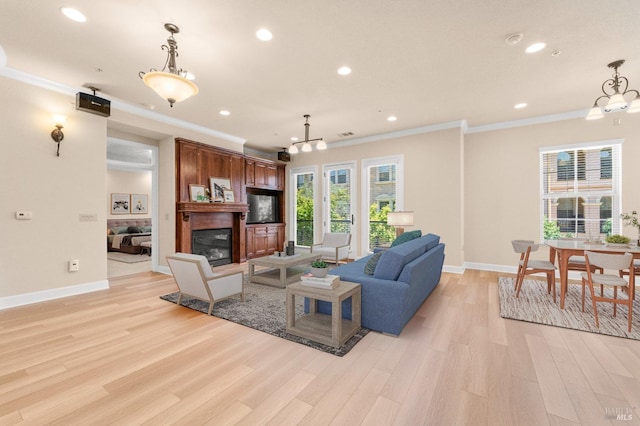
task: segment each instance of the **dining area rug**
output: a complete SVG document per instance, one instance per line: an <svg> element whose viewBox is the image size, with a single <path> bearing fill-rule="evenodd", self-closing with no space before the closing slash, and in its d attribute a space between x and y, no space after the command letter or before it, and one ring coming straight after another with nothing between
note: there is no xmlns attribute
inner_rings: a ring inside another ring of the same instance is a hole
<svg viewBox="0 0 640 426"><path fill-rule="evenodd" d="M242 325L328 353L341 357L347 354L370 330L363 328L346 342L342 347L336 348L286 333L286 306L285 289L245 282L245 302L240 301L239 297L232 297L215 303L212 315ZM207 314L209 306L208 302L184 295L181 301L181 306ZM296 319L304 314L303 298L296 296ZM177 303L178 291L159 297L171 303Z"/></svg>
<svg viewBox="0 0 640 426"><path fill-rule="evenodd" d="M530 322L631 339L640 340L640 299L636 298L634 305L632 320L632 332L628 333L628 311L627 306L617 305L617 316L613 318L613 303L598 302L597 306L600 328L596 327L591 298L587 287L585 299L585 312L582 312L581 289L580 284L569 284L565 300L565 309L560 309L559 303L560 295L559 283L557 283L557 300L554 304L552 295L547 293L547 285L546 281L525 278L518 299L515 295L515 277L499 277L498 281L500 316L504 318ZM605 297L609 289L605 289Z"/></svg>

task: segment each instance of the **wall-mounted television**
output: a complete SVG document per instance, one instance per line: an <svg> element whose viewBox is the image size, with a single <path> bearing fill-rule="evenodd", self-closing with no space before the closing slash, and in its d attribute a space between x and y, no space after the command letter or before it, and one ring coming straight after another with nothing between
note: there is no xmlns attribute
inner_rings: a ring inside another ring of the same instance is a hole
<svg viewBox="0 0 640 426"><path fill-rule="evenodd" d="M247 201L249 206L249 210L247 214L247 224L268 223L277 223L280 221L278 196L269 194L255 194L247 193Z"/></svg>

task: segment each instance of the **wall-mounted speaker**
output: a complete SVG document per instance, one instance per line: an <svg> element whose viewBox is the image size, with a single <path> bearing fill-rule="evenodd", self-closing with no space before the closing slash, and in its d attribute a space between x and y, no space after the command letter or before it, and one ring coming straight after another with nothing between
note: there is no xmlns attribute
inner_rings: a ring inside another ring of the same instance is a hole
<svg viewBox="0 0 640 426"><path fill-rule="evenodd" d="M280 151L279 153L278 151L278 160L285 162L289 162L290 160L290 155L288 152L284 151Z"/></svg>
<svg viewBox="0 0 640 426"><path fill-rule="evenodd" d="M82 111L94 114L105 117L110 117L110 101L99 97L94 95L78 92L76 95L76 109Z"/></svg>

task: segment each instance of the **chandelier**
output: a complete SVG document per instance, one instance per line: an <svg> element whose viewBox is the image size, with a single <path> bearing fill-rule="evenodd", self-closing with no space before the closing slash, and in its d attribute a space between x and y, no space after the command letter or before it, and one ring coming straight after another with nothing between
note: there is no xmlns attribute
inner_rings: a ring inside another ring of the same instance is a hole
<svg viewBox="0 0 640 426"><path fill-rule="evenodd" d="M198 93L198 87L191 81L187 79L187 71L177 68L176 61L178 45L174 38L174 34L179 33L179 29L175 24L167 23L163 26L171 34L167 41L168 45L161 45L162 50L167 50L167 58L164 66L160 72L153 68L148 73L140 72L139 75L147 86L154 90L157 94L168 101L172 108L175 102L182 101ZM168 68L168 72L164 71Z"/></svg>
<svg viewBox="0 0 640 426"><path fill-rule="evenodd" d="M292 143L289 149L289 154L297 154L299 151L297 145L302 144L300 151L304 152L311 152L312 150L311 142L316 142L316 150L323 150L327 149L327 146L323 139L324 138L309 139L309 129L310 125L308 121L310 116L311 115L304 115L305 120L305 140Z"/></svg>
<svg viewBox="0 0 640 426"><path fill-rule="evenodd" d="M627 109L627 113L633 113L640 112L640 93L634 89L628 89L628 79L619 74L618 69L624 64L625 60L618 60L607 65L614 70L612 78L605 80L602 84L601 90L604 94L595 99L594 104L586 118L588 120L598 119L603 117L603 111L606 113L620 111ZM635 96L629 104L623 97L628 93L635 93ZM604 108L597 104L603 99L607 99L608 101Z"/></svg>

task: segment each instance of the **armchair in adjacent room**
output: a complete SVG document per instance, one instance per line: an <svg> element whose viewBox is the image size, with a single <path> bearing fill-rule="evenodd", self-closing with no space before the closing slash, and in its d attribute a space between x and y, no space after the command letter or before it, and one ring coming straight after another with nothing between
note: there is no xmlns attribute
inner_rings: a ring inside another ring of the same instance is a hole
<svg viewBox="0 0 640 426"><path fill-rule="evenodd" d="M347 261L348 259L350 249L351 233L324 233L323 239L321 243L313 244L311 247L311 253L321 254L323 259L336 264L336 265L342 260Z"/></svg>
<svg viewBox="0 0 640 426"><path fill-rule="evenodd" d="M179 294L177 302L179 306L183 295L189 296L209 302L209 306L208 315L211 315L213 308L215 302L240 294L241 301L244 301L243 273L241 272L226 274L219 274L213 272L205 256L183 253L177 253L167 257L168 263L179 289Z"/></svg>

